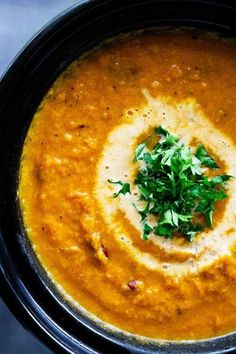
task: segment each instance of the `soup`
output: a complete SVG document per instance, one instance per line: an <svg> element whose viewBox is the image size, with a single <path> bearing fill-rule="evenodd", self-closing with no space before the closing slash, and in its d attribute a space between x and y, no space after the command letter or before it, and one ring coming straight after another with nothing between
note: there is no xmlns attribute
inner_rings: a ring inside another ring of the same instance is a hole
<svg viewBox="0 0 236 354"><path fill-rule="evenodd" d="M236 45L211 36L198 36L190 32L154 33L112 42L76 61L59 77L43 100L34 117L24 145L20 170L19 196L25 227L36 254L49 275L63 292L99 319L122 330L151 338L173 340L210 338L236 330L236 259L235 252L236 230L235 226L236 182L233 178L221 183L225 197L218 198L208 215L211 223L197 230L195 226L185 234L195 236L188 240L180 232L158 235L150 231L141 219L138 206L142 185L137 183L138 168L143 171L143 163L138 167L137 148L140 154L147 140L152 144L153 135L159 147L164 135L177 137L173 145L178 144L178 150L185 146L190 154L201 145L203 155L219 166L217 172L201 165L202 180L216 176L236 176L236 132L235 128L236 96ZM172 209L171 222L186 229L192 216L178 214L179 221L174 222ZM160 213L143 216L149 218L149 228L153 219L160 223ZM200 156L191 158L199 166ZM160 136L155 132L160 128L164 130ZM201 198L194 198L195 203L203 202ZM187 200L187 191L181 198ZM156 200L156 207L161 204ZM210 192L204 195L209 198Z"/></svg>

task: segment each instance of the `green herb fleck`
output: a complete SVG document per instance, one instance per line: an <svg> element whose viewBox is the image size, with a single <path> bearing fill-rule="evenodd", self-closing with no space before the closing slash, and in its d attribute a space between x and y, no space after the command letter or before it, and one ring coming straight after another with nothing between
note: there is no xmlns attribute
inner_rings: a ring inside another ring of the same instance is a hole
<svg viewBox="0 0 236 354"><path fill-rule="evenodd" d="M114 198L118 197L119 193L120 194L126 195L124 194L129 193L131 194L130 189L130 184L128 183L124 183L121 181L117 181L115 182L110 179L108 179L108 182L112 184L117 184L121 186L121 189L117 192L113 194Z"/></svg>
<svg viewBox="0 0 236 354"><path fill-rule="evenodd" d="M198 145L195 156L200 160L201 164L207 167L211 168L218 169L219 167L216 163L213 157L210 156L202 145Z"/></svg>

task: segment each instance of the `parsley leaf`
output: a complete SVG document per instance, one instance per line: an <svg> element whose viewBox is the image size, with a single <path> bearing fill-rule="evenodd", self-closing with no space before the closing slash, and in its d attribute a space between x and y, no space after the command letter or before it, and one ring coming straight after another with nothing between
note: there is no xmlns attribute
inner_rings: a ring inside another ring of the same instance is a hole
<svg viewBox="0 0 236 354"><path fill-rule="evenodd" d="M153 229L151 226L146 223L144 223L143 226L143 231L142 238L145 240L147 240L150 233Z"/></svg>
<svg viewBox="0 0 236 354"><path fill-rule="evenodd" d="M143 143L139 145L138 145L136 149L135 150L135 154L134 161L138 161L139 159L139 157L141 157L142 152L146 145L147 144Z"/></svg>
<svg viewBox="0 0 236 354"><path fill-rule="evenodd" d="M114 193L114 198L118 197L119 194L121 194L125 195L127 193L131 194L130 189L130 184L128 183L124 183L121 181L117 181L115 182L110 179L108 179L108 182L112 184L117 184L121 186L121 188L118 192Z"/></svg>
<svg viewBox="0 0 236 354"><path fill-rule="evenodd" d="M203 146L199 144L197 147L196 153L195 155L199 160L202 163L200 164L210 168L218 169L219 167L216 163L216 162L213 157L212 157L208 154L206 150Z"/></svg>

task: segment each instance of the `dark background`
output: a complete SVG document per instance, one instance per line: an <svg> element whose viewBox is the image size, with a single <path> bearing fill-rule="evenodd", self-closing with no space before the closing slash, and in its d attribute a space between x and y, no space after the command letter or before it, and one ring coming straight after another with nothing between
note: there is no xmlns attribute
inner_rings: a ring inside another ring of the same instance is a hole
<svg viewBox="0 0 236 354"><path fill-rule="evenodd" d="M0 0L0 77L15 56L37 31L55 16L70 6L79 2L75 0ZM51 352L38 341L32 334L22 327L20 323L16 320L4 304L0 297L0 354L50 354Z"/></svg>

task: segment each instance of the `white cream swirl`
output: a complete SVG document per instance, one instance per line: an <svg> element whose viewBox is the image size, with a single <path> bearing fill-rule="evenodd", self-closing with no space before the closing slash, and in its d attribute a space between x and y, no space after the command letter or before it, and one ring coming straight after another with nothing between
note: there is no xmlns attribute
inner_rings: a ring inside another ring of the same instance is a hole
<svg viewBox="0 0 236 354"><path fill-rule="evenodd" d="M101 158L97 168L97 180L94 193L100 205L105 220L115 239L129 256L150 270L164 271L170 275L177 276L194 273L213 262L220 257L231 253L230 248L236 240L236 230L235 226L236 216L236 179L232 179L228 184L229 194L223 216L214 229L207 233L203 231L192 243L182 242L178 239L169 240L151 235L150 240L160 250L170 257L167 263L148 252L144 252L134 245L131 237L126 230L124 223L117 216L117 211L121 210L129 221L139 232L139 238L143 229L140 220L140 216L131 203L137 203L136 187L133 183L135 172L133 157L138 137L149 130L160 125L178 135L185 144L189 145L194 138L200 141L216 155L220 154L221 159L225 164L227 173L236 177L236 147L233 142L212 124L201 109L195 99L191 98L178 102L169 97L152 98L148 92L144 91L147 102L146 107L137 111L132 109L132 115L126 114L127 121L117 126L111 131L105 144ZM106 182L109 178L115 181L120 180L131 183L132 194L121 195L114 200L113 193L116 187ZM181 260L176 260L176 255L182 255Z"/></svg>

